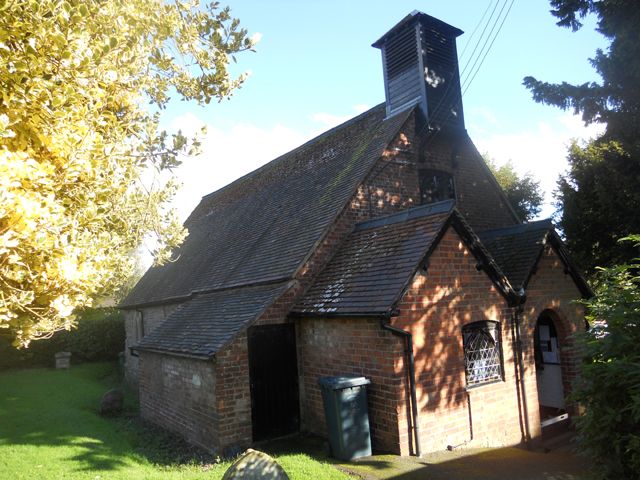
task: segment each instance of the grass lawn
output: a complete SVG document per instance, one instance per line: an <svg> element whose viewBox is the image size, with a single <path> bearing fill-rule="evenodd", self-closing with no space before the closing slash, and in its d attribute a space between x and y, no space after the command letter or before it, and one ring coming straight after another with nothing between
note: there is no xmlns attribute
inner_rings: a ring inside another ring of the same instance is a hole
<svg viewBox="0 0 640 480"><path fill-rule="evenodd" d="M14 370L0 373L0 479L186 479L220 479L231 462L218 462L189 447L175 437L140 423L132 413L134 407L129 405L129 413L117 418L102 418L97 411L102 394L117 383L114 364L106 363L75 365L68 371L45 369ZM292 442L278 442L262 447L274 456L292 479L348 479L346 475L334 468L321 445L312 440L298 442L302 450L292 447Z"/></svg>

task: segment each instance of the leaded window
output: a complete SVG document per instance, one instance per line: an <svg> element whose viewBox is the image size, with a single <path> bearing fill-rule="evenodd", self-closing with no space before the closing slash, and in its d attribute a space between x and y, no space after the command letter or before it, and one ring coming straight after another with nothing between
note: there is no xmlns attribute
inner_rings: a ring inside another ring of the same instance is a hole
<svg viewBox="0 0 640 480"><path fill-rule="evenodd" d="M500 330L498 322L490 321L479 321L464 326L462 330L465 360L465 369L467 386L473 386L502 379L503 377L501 348L500 343Z"/></svg>

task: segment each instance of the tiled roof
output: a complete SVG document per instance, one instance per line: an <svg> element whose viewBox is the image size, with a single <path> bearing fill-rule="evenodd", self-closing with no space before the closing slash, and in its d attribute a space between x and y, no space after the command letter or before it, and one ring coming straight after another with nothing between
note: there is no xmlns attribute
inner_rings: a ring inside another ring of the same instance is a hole
<svg viewBox="0 0 640 480"><path fill-rule="evenodd" d="M212 293L197 295L181 305L168 316L166 320L142 340L136 348L142 350L160 351L206 358L212 356L263 313L265 309L287 289L288 282L249 287L243 287L227 290L220 290Z"/></svg>
<svg viewBox="0 0 640 480"><path fill-rule="evenodd" d="M554 227L549 219L482 232L477 234L511 284L516 290L525 286L538 259L543 248L546 236Z"/></svg>
<svg viewBox="0 0 640 480"><path fill-rule="evenodd" d="M177 252L178 260L149 270L120 306L126 308L176 299L183 300L193 293L291 278L312 251L371 168L411 113L410 109L385 120L385 105L381 104L286 154L204 198L185 223L190 234Z"/></svg>
<svg viewBox="0 0 640 480"><path fill-rule="evenodd" d="M337 252L327 266L293 309L295 314L340 314L344 315L383 314L388 312L432 246L452 212L454 202L448 201L416 208L359 224Z"/></svg>

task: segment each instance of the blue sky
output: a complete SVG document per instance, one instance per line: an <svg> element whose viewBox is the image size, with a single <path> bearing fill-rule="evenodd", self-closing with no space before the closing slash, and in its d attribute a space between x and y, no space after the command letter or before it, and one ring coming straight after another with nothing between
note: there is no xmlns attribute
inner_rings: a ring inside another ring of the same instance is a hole
<svg viewBox="0 0 640 480"><path fill-rule="evenodd" d="M251 76L230 100L202 108L186 102L175 102L164 112L163 125L189 131L204 123L209 127L202 156L187 160L177 173L185 186L174 203L183 219L194 208L201 196L215 190L327 129L384 100L380 52L370 45L415 8L466 31L458 40L459 56L467 48L460 64L464 68L483 28L482 23L471 39L471 35L487 8L486 21L494 6L500 11L503 0L360 1L240 0L227 3L250 34L260 33L262 38L254 53L242 53L233 67L234 72L251 71ZM576 33L556 26L546 0L516 0L499 35L463 99L467 130L479 150L491 154L500 164L511 159L521 173L531 171L541 182L548 196L543 216L550 216L551 195L558 173L563 171L566 146L571 138L587 138L597 133L598 128L584 128L579 119L552 107L535 104L522 84L523 77L529 75L545 80L579 83L598 79L587 60L599 48L606 47L605 39L595 32L593 20L588 19L583 29Z"/></svg>

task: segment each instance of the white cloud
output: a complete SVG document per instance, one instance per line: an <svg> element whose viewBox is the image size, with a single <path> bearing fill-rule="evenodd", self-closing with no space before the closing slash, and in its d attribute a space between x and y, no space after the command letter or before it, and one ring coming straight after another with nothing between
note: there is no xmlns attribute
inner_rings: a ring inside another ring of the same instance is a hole
<svg viewBox="0 0 640 480"><path fill-rule="evenodd" d="M327 128L330 128L338 125L348 120L352 116L341 116L323 112L318 112L310 115L310 120L321 124Z"/></svg>
<svg viewBox="0 0 640 480"><path fill-rule="evenodd" d="M308 139L303 133L281 125L263 128L250 124L236 124L224 130L207 125L207 134L202 140L202 154L197 157L185 159L183 164L176 171L176 175L183 185L173 202L178 211L180 218L184 220L197 205L201 197L226 185L296 147ZM175 118L172 123L172 129L180 128L186 136L199 130L203 123L194 114L188 113Z"/></svg>
<svg viewBox="0 0 640 480"><path fill-rule="evenodd" d="M481 124L480 122L473 125L475 131L485 132L486 130L483 124L488 124L492 126L498 125L498 120L494 113L489 108L483 107L476 107L471 109L471 111L466 115L471 118L478 118L482 120Z"/></svg>
<svg viewBox="0 0 640 480"><path fill-rule="evenodd" d="M559 175L567 169L567 149L572 139L587 140L596 136L603 131L602 125L592 125L585 127L579 116L564 114L546 122L540 122L535 130L524 131L515 133L501 133L494 127L491 132L481 129L477 132L471 134L473 140L480 152L487 152L500 166L510 160L520 175L530 171L536 179L540 180L541 186L545 193L545 201L540 217L549 217L553 212L553 195Z"/></svg>
<svg viewBox="0 0 640 480"><path fill-rule="evenodd" d="M352 106L353 113L346 115L339 115L323 112L312 113L309 117L313 122L321 124L325 129L329 129L341 124L352 118L356 115L363 113L371 108L371 107L365 104L359 104Z"/></svg>
<svg viewBox="0 0 640 480"><path fill-rule="evenodd" d="M365 112L371 108L368 104L357 104L353 106L353 109L356 114L360 114Z"/></svg>

